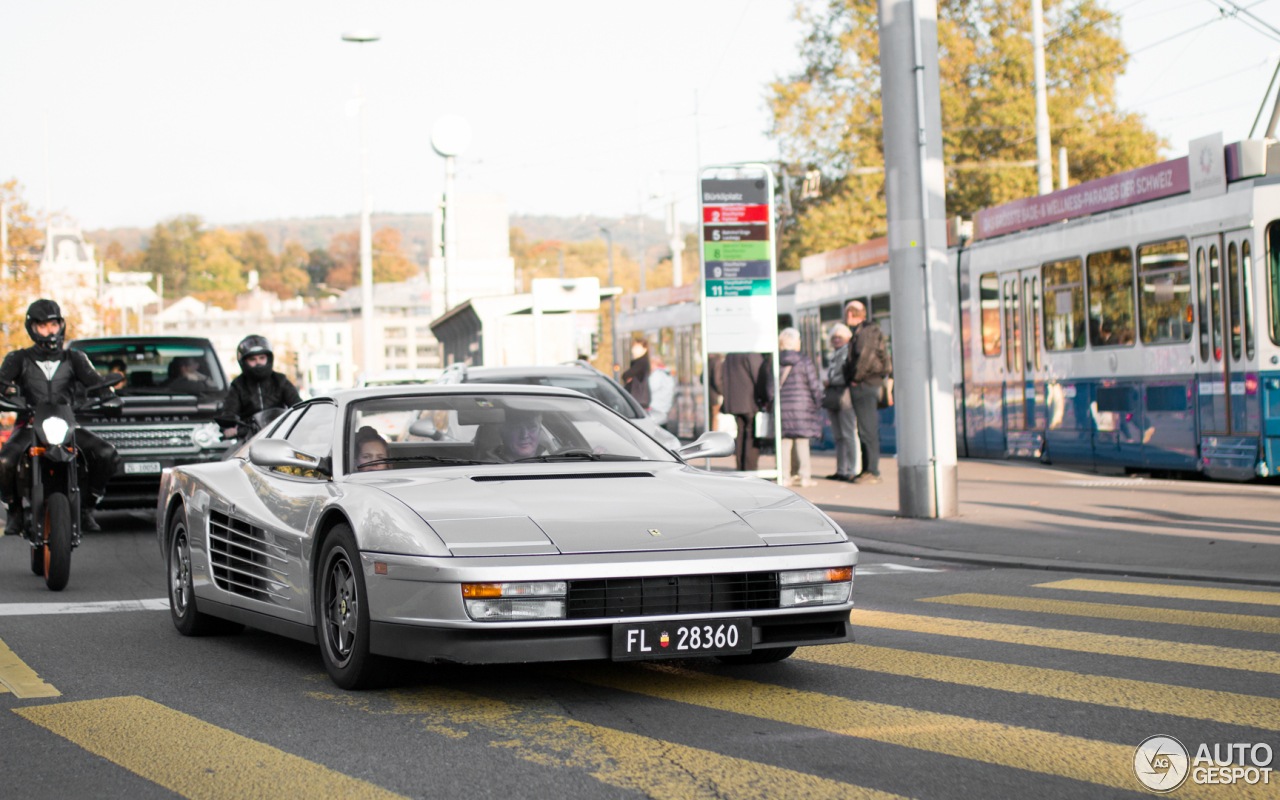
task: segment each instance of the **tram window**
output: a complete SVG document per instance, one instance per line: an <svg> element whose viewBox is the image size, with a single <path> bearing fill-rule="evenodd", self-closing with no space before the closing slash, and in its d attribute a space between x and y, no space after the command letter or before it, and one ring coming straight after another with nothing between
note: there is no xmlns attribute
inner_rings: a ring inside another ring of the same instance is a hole
<svg viewBox="0 0 1280 800"><path fill-rule="evenodd" d="M1090 344L1095 347L1125 346L1132 345L1135 339L1133 320L1134 311L1132 250L1128 247L1091 254L1086 258L1088 288Z"/></svg>
<svg viewBox="0 0 1280 800"><path fill-rule="evenodd" d="M1267 249L1268 317L1269 334L1273 343L1280 344L1280 223L1272 223L1269 227L1267 233Z"/></svg>
<svg viewBox="0 0 1280 800"><path fill-rule="evenodd" d="M1222 285L1221 266L1217 246L1210 246L1208 259L1209 271L1210 319L1212 334L1212 350L1214 361L1221 361L1223 353L1223 325L1221 296L1222 292Z"/></svg>
<svg viewBox="0 0 1280 800"><path fill-rule="evenodd" d="M1028 305L1027 314L1027 333L1026 337L1027 365L1028 369L1040 370L1041 366L1040 346L1041 336L1040 293L1040 286L1039 279L1034 278L1024 279L1024 296Z"/></svg>
<svg viewBox="0 0 1280 800"><path fill-rule="evenodd" d="M1229 331L1232 361L1239 361L1242 350L1242 340L1243 336L1240 309L1240 275L1236 244L1232 242L1228 245L1227 260L1228 295L1227 302L1229 318Z"/></svg>
<svg viewBox="0 0 1280 800"><path fill-rule="evenodd" d="M1198 326L1199 332L1199 347L1202 362L1209 362L1209 319L1207 293L1208 281L1205 254L1203 247L1197 249L1196 259L1197 281L1197 301L1199 320Z"/></svg>
<svg viewBox="0 0 1280 800"><path fill-rule="evenodd" d="M999 302L999 281L996 273L986 273L979 278L979 303L981 314L981 325L983 352L985 356L999 356L1001 352L1001 322Z"/></svg>
<svg viewBox="0 0 1280 800"><path fill-rule="evenodd" d="M1252 360L1255 355L1254 310L1253 284L1251 250L1250 241L1241 242L1241 255L1242 277L1244 296L1244 323L1245 355L1248 360Z"/></svg>
<svg viewBox="0 0 1280 800"><path fill-rule="evenodd" d="M1021 310L1018 275L1014 273L1012 277L1004 282L1004 300L1006 345L1006 365L1009 371L1020 373L1022 369L1021 361L1022 357L1022 339Z"/></svg>
<svg viewBox="0 0 1280 800"><path fill-rule="evenodd" d="M1044 312L1045 346L1047 350L1056 351L1083 348L1085 343L1085 303L1081 260L1077 258L1047 263L1042 266L1044 289Z"/></svg>
<svg viewBox="0 0 1280 800"><path fill-rule="evenodd" d="M1139 320L1141 339L1144 344L1180 343L1191 340L1194 315L1192 303L1188 244L1184 238L1140 246L1138 250L1139 290Z"/></svg>

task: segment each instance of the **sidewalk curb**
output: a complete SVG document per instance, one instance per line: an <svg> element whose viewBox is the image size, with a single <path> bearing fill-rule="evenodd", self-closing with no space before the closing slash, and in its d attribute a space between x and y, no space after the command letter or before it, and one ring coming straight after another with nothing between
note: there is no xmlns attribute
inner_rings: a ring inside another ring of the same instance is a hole
<svg viewBox="0 0 1280 800"><path fill-rule="evenodd" d="M1280 577L1248 576L1232 573L1214 572L1135 565L1130 566L976 553L941 549L849 536L849 538L862 552L1009 568L1038 569L1049 571L1074 572L1225 583L1280 586Z"/></svg>

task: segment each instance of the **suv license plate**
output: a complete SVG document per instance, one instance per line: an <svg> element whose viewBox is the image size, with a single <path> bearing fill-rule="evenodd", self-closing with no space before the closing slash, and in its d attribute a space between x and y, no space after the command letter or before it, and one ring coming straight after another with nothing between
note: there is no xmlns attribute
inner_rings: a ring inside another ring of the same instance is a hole
<svg viewBox="0 0 1280 800"><path fill-rule="evenodd" d="M126 462L124 468L125 474L159 474L162 470L160 462L152 461L144 462Z"/></svg>
<svg viewBox="0 0 1280 800"><path fill-rule="evenodd" d="M671 622L614 624L612 634L612 660L617 661L669 658L681 658L750 653L752 648L752 627L750 618L689 620Z"/></svg>

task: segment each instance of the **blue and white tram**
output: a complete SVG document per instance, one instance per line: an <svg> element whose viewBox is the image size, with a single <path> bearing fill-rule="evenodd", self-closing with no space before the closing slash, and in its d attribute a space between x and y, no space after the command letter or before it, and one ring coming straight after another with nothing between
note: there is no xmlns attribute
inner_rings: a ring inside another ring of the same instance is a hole
<svg viewBox="0 0 1280 800"><path fill-rule="evenodd" d="M958 274L963 372L962 455L994 457L1032 457L1054 462L1140 470L1202 472L1211 477L1238 480L1275 474L1280 464L1280 336L1280 173L1231 182L1217 195L1195 198L1188 192L973 242L959 253Z"/></svg>

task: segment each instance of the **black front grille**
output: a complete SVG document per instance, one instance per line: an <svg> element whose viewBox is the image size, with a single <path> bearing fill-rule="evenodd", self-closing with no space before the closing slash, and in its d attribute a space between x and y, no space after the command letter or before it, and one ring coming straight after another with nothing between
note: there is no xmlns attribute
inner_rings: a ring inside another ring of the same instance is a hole
<svg viewBox="0 0 1280 800"><path fill-rule="evenodd" d="M580 580L569 580L567 618L574 619L726 612L779 608L778 576L776 572L717 574Z"/></svg>

